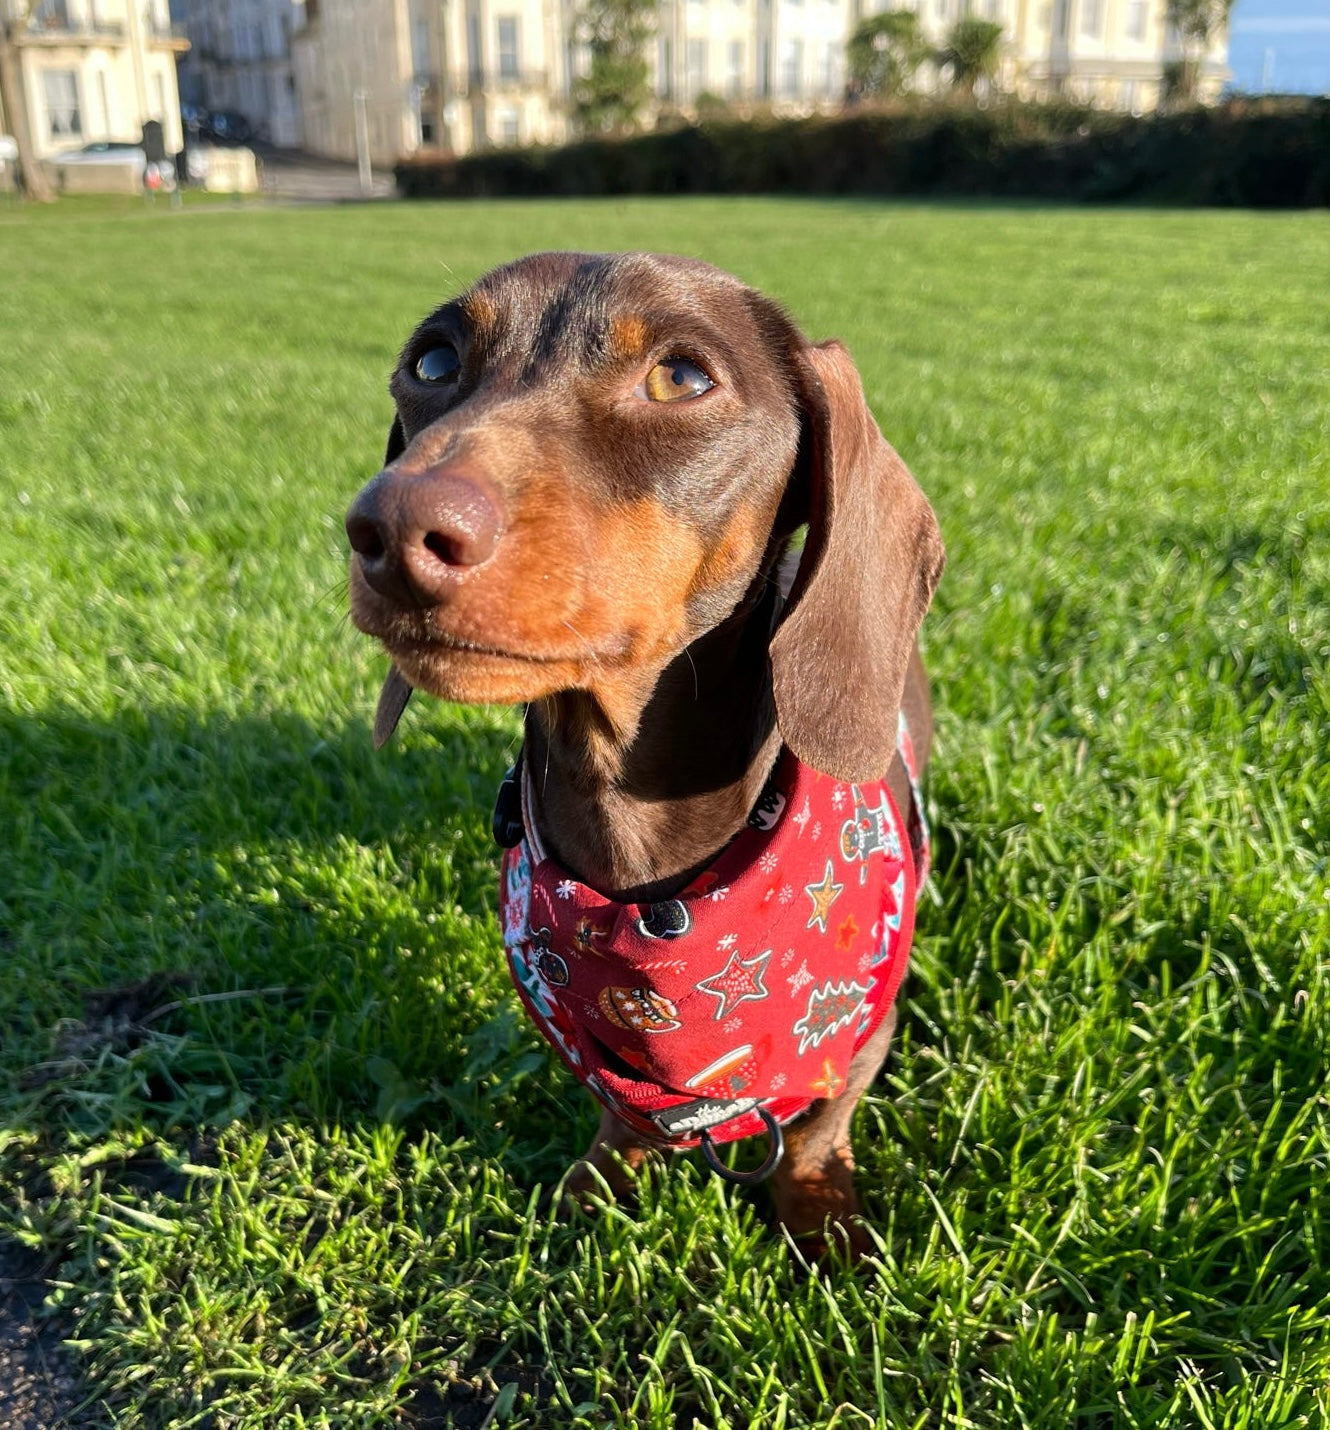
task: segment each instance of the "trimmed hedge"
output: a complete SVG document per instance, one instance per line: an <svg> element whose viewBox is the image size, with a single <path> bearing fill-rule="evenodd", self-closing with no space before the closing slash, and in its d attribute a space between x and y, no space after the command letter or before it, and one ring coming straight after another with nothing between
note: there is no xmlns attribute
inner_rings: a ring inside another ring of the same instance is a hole
<svg viewBox="0 0 1330 1430"><path fill-rule="evenodd" d="M1222 106L1136 117L1071 106L1004 103L985 109L944 106L895 110L859 109L836 116L791 120L716 120L625 139L589 138L564 147L490 151L455 159L413 157L395 167L399 191L406 197L586 196L661 193L804 193L833 195L974 196L1263 207L1306 207L1330 205L1330 101L1315 99L1234 100Z"/></svg>

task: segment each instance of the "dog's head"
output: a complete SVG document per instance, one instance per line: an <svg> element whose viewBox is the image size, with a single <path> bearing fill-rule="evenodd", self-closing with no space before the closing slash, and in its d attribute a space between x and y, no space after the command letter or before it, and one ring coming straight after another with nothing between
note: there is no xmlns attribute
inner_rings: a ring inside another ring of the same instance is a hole
<svg viewBox="0 0 1330 1430"><path fill-rule="evenodd" d="M574 689L601 693L618 683L645 695L663 667L760 592L794 531L807 521L808 534L788 606L769 648L781 736L805 762L847 779L878 777L890 762L906 665L942 565L942 546L931 508L869 414L855 367L840 344L809 345L777 306L728 275L696 261L652 255L539 254L496 270L424 320L406 344L390 384L397 407L384 466L348 511L353 621L386 646L395 663L377 733L386 736L411 686L453 700L515 703Z"/></svg>

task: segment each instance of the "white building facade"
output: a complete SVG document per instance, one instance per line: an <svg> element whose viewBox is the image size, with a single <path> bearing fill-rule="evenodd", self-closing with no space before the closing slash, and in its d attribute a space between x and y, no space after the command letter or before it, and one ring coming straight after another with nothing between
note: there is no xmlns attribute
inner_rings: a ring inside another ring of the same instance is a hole
<svg viewBox="0 0 1330 1430"><path fill-rule="evenodd" d="M332 158L355 160L362 144L380 166L421 150L466 153L490 147L558 143L571 137L571 94L587 57L575 38L577 0L174 0L186 15L194 50L185 66L187 99L243 113L263 138ZM859 19L880 9L907 7L883 0L658 0L656 31L646 56L658 113L692 115L725 105L742 115L758 109L794 115L837 108L845 92L845 45ZM926 36L936 46L965 12L994 20L1004 27L998 89L1026 98L1063 97L1139 112L1159 103L1166 64L1182 59L1182 46L1165 21L1166 0L919 0L915 8ZM1214 99L1227 76L1225 36L1201 64L1201 98ZM933 88L938 76L925 67L919 86Z"/></svg>
<svg viewBox="0 0 1330 1430"><path fill-rule="evenodd" d="M21 91L36 157L51 160L96 140L139 142L146 121L160 122L166 151L173 154L182 147L176 68L176 56L188 48L183 33L173 29L165 0L46 0L28 9L28 23L14 32Z"/></svg>
<svg viewBox="0 0 1330 1430"><path fill-rule="evenodd" d="M871 11L914 7L929 41L941 45L951 25L966 12L998 23L1003 26L1002 57L997 88L1025 99L1065 98L1137 113L1156 108L1162 96L1165 67L1184 58L1181 40L1166 20L1167 0L918 0L918 5L872 4ZM1209 103L1216 99L1228 77L1226 33L1218 37L1200 64L1199 97Z"/></svg>

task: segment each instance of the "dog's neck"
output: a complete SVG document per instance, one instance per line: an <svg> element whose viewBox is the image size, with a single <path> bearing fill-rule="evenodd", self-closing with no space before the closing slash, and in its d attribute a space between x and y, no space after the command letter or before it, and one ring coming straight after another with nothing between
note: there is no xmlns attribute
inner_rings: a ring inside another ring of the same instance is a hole
<svg viewBox="0 0 1330 1430"><path fill-rule="evenodd" d="M701 637L652 676L633 687L595 693L570 692L535 702L527 710L525 763L531 813L550 855L580 882L620 901L643 901L671 896L705 868L746 822L780 751L767 650L781 597L774 583L763 579L731 618Z"/></svg>

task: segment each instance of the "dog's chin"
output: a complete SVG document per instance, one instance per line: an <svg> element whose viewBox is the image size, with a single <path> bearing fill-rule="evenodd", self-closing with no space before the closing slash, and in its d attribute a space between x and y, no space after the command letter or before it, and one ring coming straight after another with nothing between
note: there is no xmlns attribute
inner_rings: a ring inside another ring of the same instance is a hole
<svg viewBox="0 0 1330 1430"><path fill-rule="evenodd" d="M519 704L567 690L579 683L576 662L552 661L466 646L437 642L383 643L408 684L440 699L467 704Z"/></svg>

